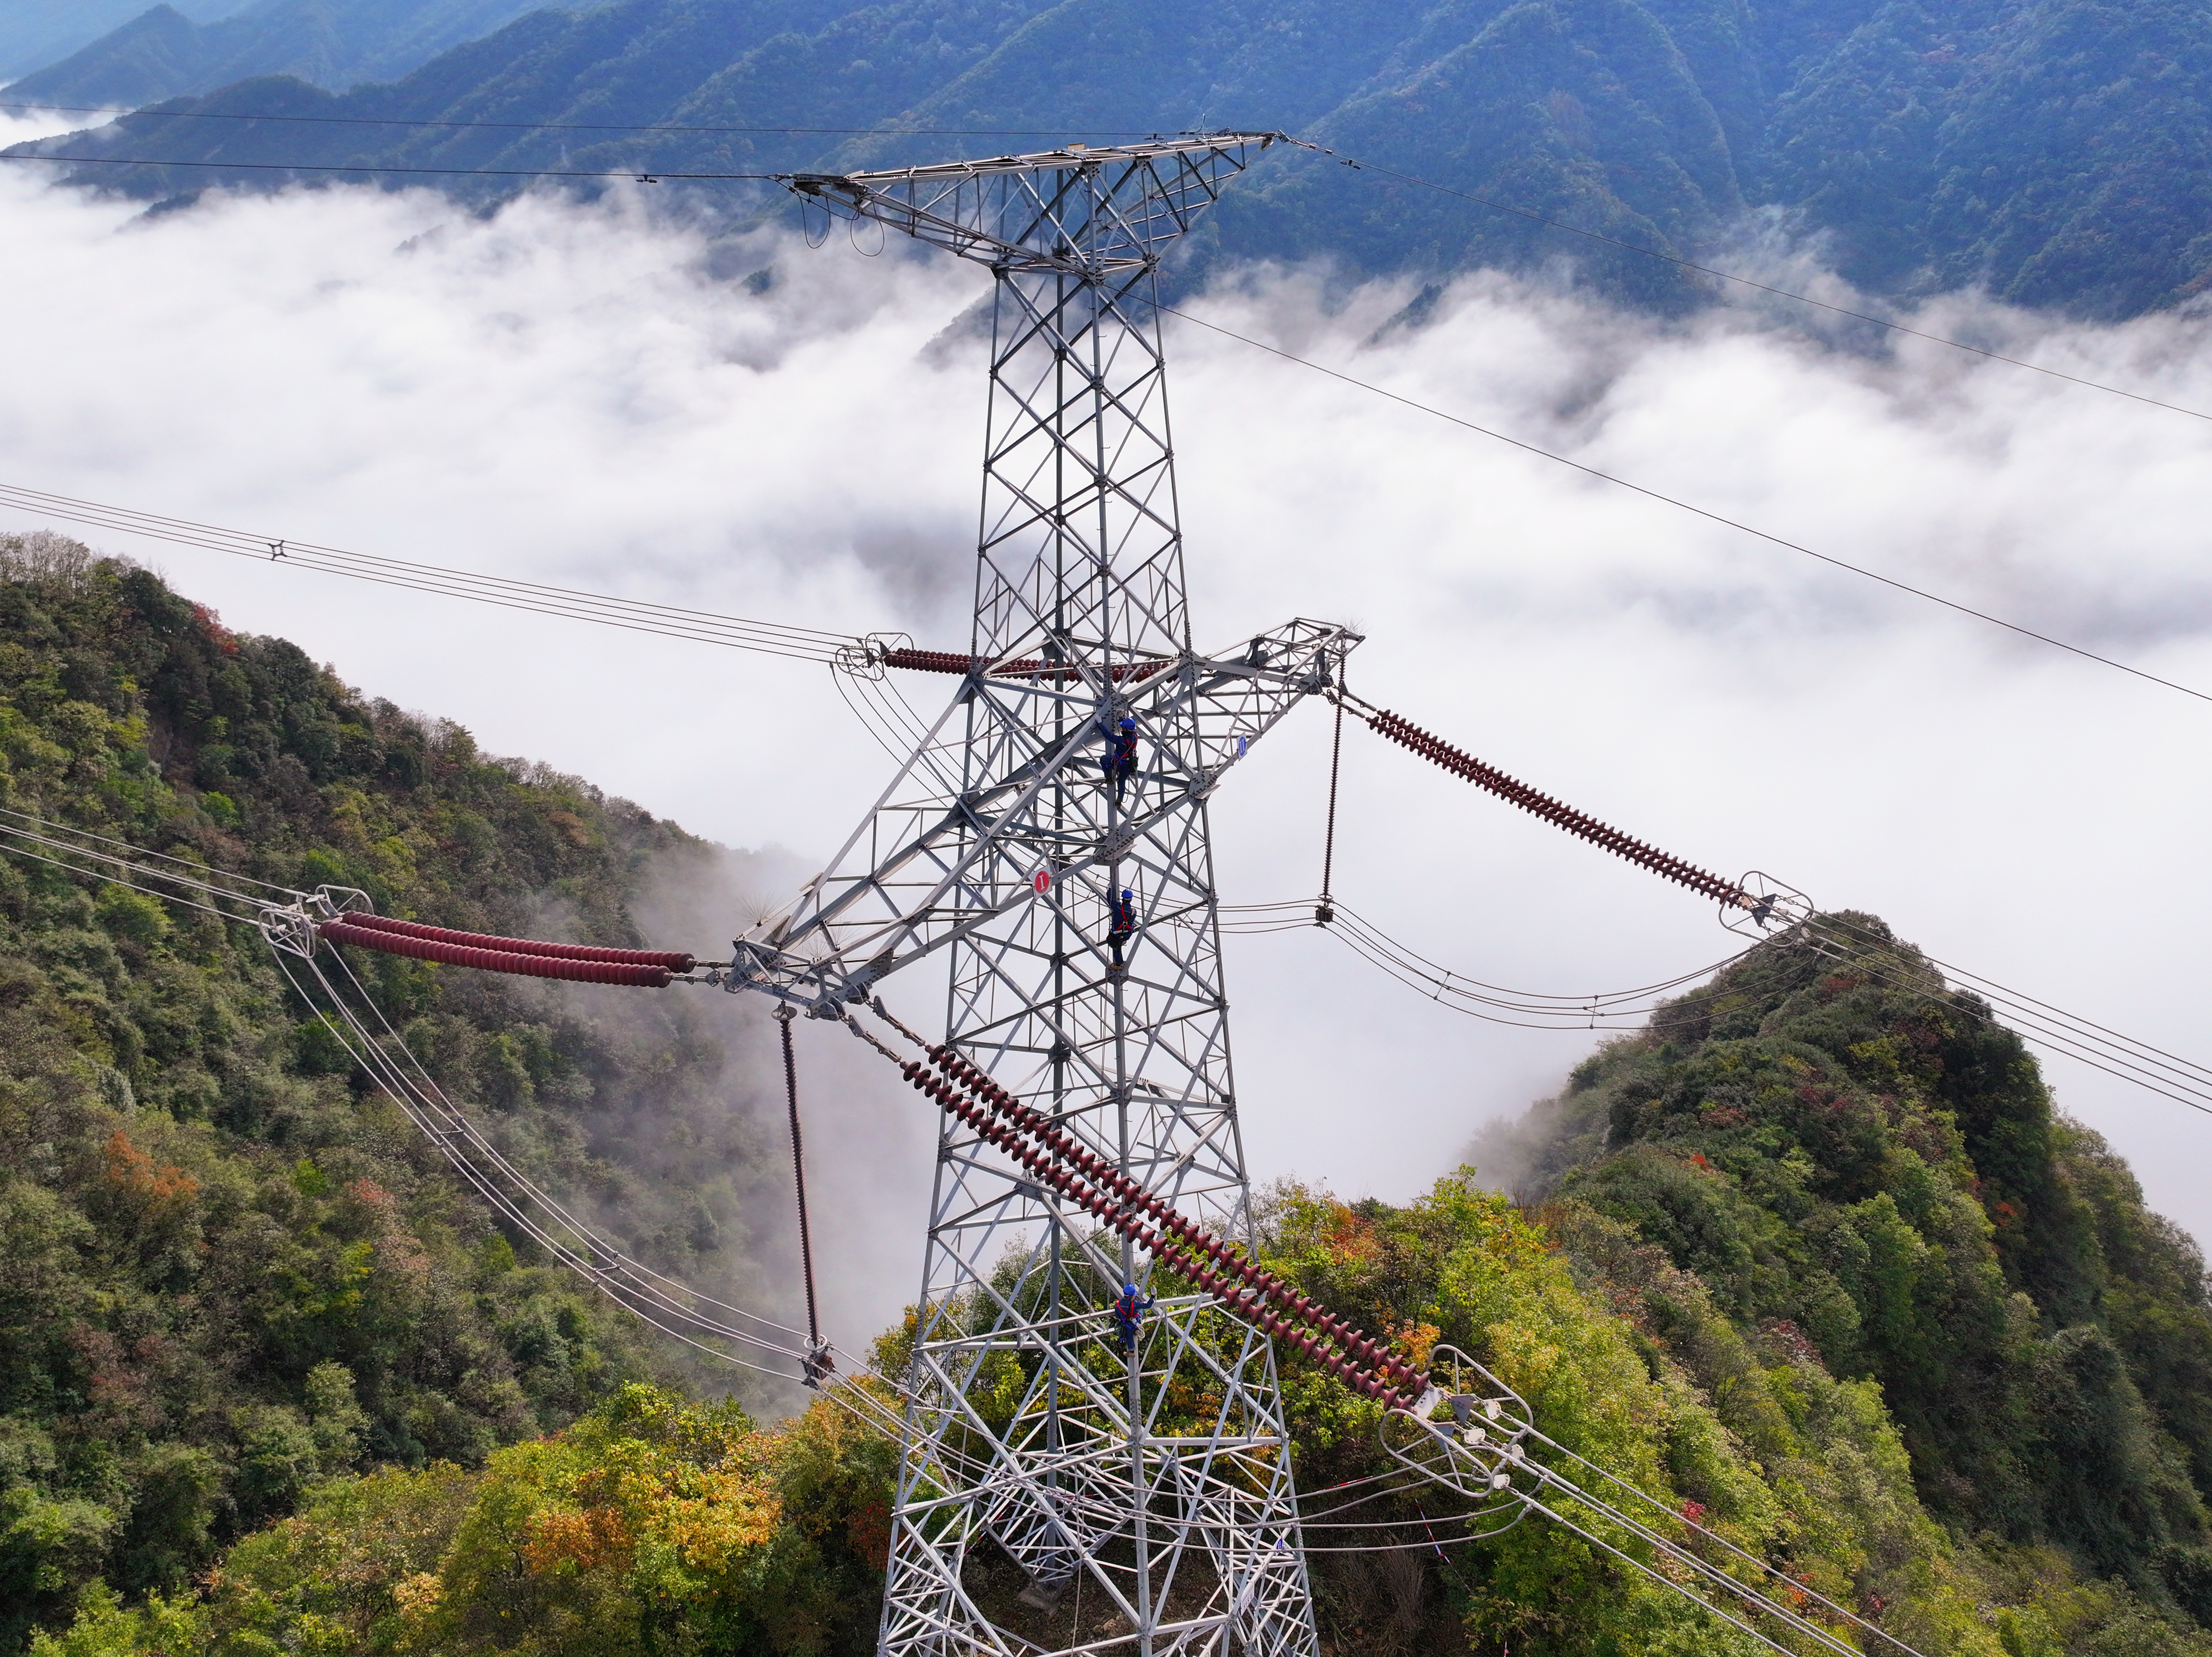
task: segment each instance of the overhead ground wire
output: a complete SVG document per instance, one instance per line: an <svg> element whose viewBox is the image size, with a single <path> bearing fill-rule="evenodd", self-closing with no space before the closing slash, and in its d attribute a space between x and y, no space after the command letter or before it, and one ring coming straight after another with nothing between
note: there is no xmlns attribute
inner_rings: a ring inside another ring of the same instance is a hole
<svg viewBox="0 0 2212 1657"><path fill-rule="evenodd" d="M111 167L379 176L404 175L495 177L517 179L560 179L655 183L665 180L696 181L774 180L777 174L755 172L673 171L644 167L610 170L244 161L11 153L0 152L0 161Z"/></svg>
<svg viewBox="0 0 2212 1657"><path fill-rule="evenodd" d="M642 631L824 661L854 641L848 635L760 622L464 572L227 530L9 485L0 485L0 504L56 518L272 561L288 561L358 579ZM1158 310L1273 356L1639 495L2051 647L2201 701L2212 701L2209 693L1792 540L1501 432L1171 307L1160 304Z"/></svg>
<svg viewBox="0 0 2212 1657"><path fill-rule="evenodd" d="M0 101L0 109L109 115L118 121L136 118L222 120L249 123L394 126L416 129L623 132L791 136L1077 137L1080 138L1158 137L1158 129L1045 130L729 125L661 123L511 122L374 116L328 116L227 112L167 110L149 106L126 110L110 106L84 106Z"/></svg>
<svg viewBox="0 0 2212 1657"><path fill-rule="evenodd" d="M239 530L0 483L0 506L46 517L248 559L538 614L586 621L613 628L827 663L858 642L854 635L607 595L540 582L480 574Z"/></svg>
<svg viewBox="0 0 2212 1657"><path fill-rule="evenodd" d="M2052 647L2202 701L2212 702L2212 695L1879 572L1815 549L1751 525L1504 433L1203 319L1173 306L1155 303L1157 309L1234 341L1599 481Z"/></svg>

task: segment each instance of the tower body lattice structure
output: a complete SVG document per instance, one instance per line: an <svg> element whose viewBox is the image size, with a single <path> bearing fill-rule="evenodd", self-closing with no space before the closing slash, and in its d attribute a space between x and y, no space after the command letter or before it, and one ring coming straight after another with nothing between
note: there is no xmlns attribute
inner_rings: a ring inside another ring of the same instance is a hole
<svg viewBox="0 0 2212 1657"><path fill-rule="evenodd" d="M990 266L997 275L973 645L959 692L852 839L791 908L738 941L734 981L835 1014L923 955L945 955L948 1045L1152 1193L1227 1237L1249 1238L1251 1216L1230 1053L1206 802L1227 770L1302 697L1331 684L1355 636L1328 624L1295 620L1211 656L1192 647L1154 287L1160 255L1270 137L1233 134L868 174L799 176L792 187L836 216L874 219ZM1204 1294L1168 1294L1146 1259L948 1116L939 1146L880 1647L888 1654L1096 1649L1305 1654L1316 1648L1273 1353L1266 1337ZM1025 1589L994 1598L987 1543L1021 1567ZM848 665L865 672L900 652L876 649ZM1093 1613L1071 1633L1071 1589Z"/></svg>

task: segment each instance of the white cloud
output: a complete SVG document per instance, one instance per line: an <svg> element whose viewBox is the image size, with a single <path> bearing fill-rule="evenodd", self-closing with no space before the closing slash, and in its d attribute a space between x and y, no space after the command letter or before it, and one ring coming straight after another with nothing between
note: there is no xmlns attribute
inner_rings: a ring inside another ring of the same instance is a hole
<svg viewBox="0 0 2212 1657"><path fill-rule="evenodd" d="M627 191L591 209L530 200L481 221L431 196L344 190L203 203L153 218L0 176L0 308L16 320L0 406L4 481L301 539L794 622L963 645L984 386L973 351L927 347L987 285L973 268L669 226ZM2207 706L1959 617L1181 325L1170 340L1194 606L1202 638L1227 640L1296 611L1364 624L1355 686L1583 810L1723 873L1761 866L1832 905L1874 909L1933 951L2179 1053L2212 1054L2197 1016ZM2203 537L2206 424L1923 343L1851 355L1735 313L1662 325L1491 276L1461 282L1421 330L1384 326L1411 293L1379 284L1332 307L1309 274L1248 272L1193 303L1206 316L1576 458L2182 680L2212 687ZM885 762L817 670L114 540L249 630L285 634L366 689L459 719L490 750L540 756L727 842L824 856L880 786ZM1590 1039L1469 1024L1380 980L1325 938L1301 933L1231 943L1240 1087L1255 1168L1402 1198L1445 1166L1476 1123L1552 1087ZM1364 737L1347 732L1339 890L1424 952L1493 981L1566 992L1649 982L1729 952L1705 907ZM1217 801L1220 869L1231 901L1309 893L1317 881L1328 725L1319 708L1261 750ZM821 1240L854 1338L912 1291L892 1248L840 1243L837 1225L864 1211L916 1235L927 1175L927 1128L902 1089L836 1061L840 1124L898 1123L885 1165L847 1175ZM2196 318L2085 329L1958 300L1929 308L1923 325L2187 405L2212 409L2212 350ZM2065 1105L2114 1137L2164 1211L2210 1235L2212 1122L2063 1061L2051 1066Z"/></svg>

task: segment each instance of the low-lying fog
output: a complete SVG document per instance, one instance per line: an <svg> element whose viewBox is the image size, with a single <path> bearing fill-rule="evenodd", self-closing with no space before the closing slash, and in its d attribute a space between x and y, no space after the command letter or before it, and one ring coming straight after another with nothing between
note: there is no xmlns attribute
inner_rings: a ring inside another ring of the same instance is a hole
<svg viewBox="0 0 2212 1657"><path fill-rule="evenodd" d="M734 243L661 221L629 189L589 208L532 198L481 220L429 194L321 189L159 214L48 188L26 167L0 174L0 312L10 319L0 401L1 482L279 536L847 632L897 628L938 648L965 647L985 373L978 347L951 324L988 286L976 268L763 233ZM1187 324L1169 322L1181 496L1201 643L1304 614L1359 624L1353 686L1548 792L1710 868L1765 870L1829 906L1874 910L1932 952L2176 1053L2212 1059L2200 1011L2210 704L2037 645L1575 472ZM2211 423L1917 341L1819 340L1771 307L1662 325L1494 276L1462 279L1410 326L1411 283L1332 287L1317 270L1239 272L1187 302L1194 313L1492 428L2176 680L2212 690ZM823 857L881 786L887 762L818 668L407 593L52 524L156 566L239 629L289 635L362 689L465 724L489 751L539 757L730 845ZM1310 930L1230 941L1237 1062L1253 1172L1402 1199L1452 1165L1476 1126L1550 1090L1597 1038L1475 1023L1387 980ZM1431 957L1490 982L1566 993L1657 981L1730 952L1710 907L1352 731L1346 733L1337 889L1371 920ZM914 1292L931 1128L909 1091L844 1053L817 1060L819 1246L836 1334L857 1344ZM1328 725L1318 705L1259 750L1216 798L1217 857L1228 902L1309 896L1318 884ZM2212 410L2212 324L2198 314L2093 329L1962 300L1928 307L1917 325L2186 406ZM2063 1107L2112 1137L2163 1211L2212 1236L2212 1120L2066 1059L2047 1061ZM704 912L673 945L713 949L747 917ZM1826 283L1811 262L1747 246L1762 274ZM950 687L922 678L899 687L927 712Z"/></svg>

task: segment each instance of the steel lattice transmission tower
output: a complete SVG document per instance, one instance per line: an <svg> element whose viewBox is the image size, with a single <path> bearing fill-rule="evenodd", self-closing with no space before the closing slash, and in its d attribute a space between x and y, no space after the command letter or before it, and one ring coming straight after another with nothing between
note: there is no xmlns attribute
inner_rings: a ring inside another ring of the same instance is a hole
<svg viewBox="0 0 2212 1657"><path fill-rule="evenodd" d="M1334 625L1294 621L1213 657L1191 646L1155 291L1161 254L1274 135L1236 133L854 175L799 175L791 187L838 217L875 220L993 268L996 280L974 637L960 691L848 843L788 910L739 940L732 986L762 989L834 1017L920 956L947 951L950 1045L1154 1193L1225 1237L1249 1238L1249 1199L1231 1065L1206 801L1228 768L1302 697L1333 684L1355 636ZM1123 1634L1097 1649L1307 1654L1317 1650L1273 1351L1266 1338L1205 1295L1160 1296L1126 1352L1111 1308L1123 1284L1150 1289L1148 1261L948 1117L939 1152L880 1643L887 1654L1041 1651L1066 1589L1115 1609ZM987 1536L1027 1573L1023 1605L981 1604L965 1567ZM873 647L848 666L876 672L902 652Z"/></svg>

